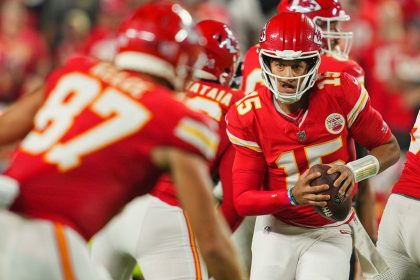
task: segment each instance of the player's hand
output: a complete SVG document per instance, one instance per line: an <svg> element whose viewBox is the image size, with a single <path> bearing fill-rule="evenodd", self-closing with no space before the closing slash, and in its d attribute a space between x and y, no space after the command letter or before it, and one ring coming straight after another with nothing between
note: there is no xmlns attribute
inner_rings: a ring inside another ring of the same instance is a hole
<svg viewBox="0 0 420 280"><path fill-rule="evenodd" d="M12 178L8 177L9 176L0 175L0 209L6 209L10 207L10 206L14 201L15 200L19 193L19 185L17 181Z"/></svg>
<svg viewBox="0 0 420 280"><path fill-rule="evenodd" d="M309 168L301 175L292 191L293 196L296 202L300 205L310 205L324 207L327 203L326 201L330 199L330 195L320 194L318 193L326 190L330 187L326 184L315 186L310 186L310 182L314 179L319 177L322 175L318 172L309 174Z"/></svg>
<svg viewBox="0 0 420 280"><path fill-rule="evenodd" d="M352 193L354 187L355 181L355 179L352 171L345 165L340 165L330 164L331 168L326 173L331 174L339 171L340 175L334 182L334 187L338 187L341 185L339 192L342 195L346 195L344 196L349 197Z"/></svg>

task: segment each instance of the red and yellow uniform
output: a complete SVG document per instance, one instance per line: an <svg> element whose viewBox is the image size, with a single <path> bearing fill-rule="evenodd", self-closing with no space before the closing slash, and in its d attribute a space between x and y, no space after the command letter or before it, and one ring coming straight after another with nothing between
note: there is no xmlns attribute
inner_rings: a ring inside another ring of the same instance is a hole
<svg viewBox="0 0 420 280"><path fill-rule="evenodd" d="M312 206L292 206L287 197L287 190L295 185L301 173L316 163L346 163L355 159L353 139L369 149L386 143L391 138L391 133L381 116L371 107L367 91L350 75L330 72L323 74L309 94L308 108L292 116L287 116L279 112L275 105L271 92L265 87L260 88L245 97L231 108L227 116L229 138L238 150L233 170L234 174L234 198L238 212L243 215L259 215L272 214L284 223L310 227L318 227L332 223L316 213ZM250 174L249 169L259 171ZM259 188L264 184L264 189Z"/></svg>
<svg viewBox="0 0 420 280"><path fill-rule="evenodd" d="M226 132L226 126L225 117L231 105L236 103L239 99L243 97L243 92L226 87L213 82L195 81L189 84L186 89L186 97L185 102L188 106L204 113L218 122L220 129L219 137L220 143L215 157L210 166L210 171L213 176L219 177L223 190L223 197L221 209L230 227L234 229L238 226L242 219L236 212L233 205L232 196L232 168L235 151L228 138ZM174 187L169 178L165 176L156 186L152 194L170 205L179 205L176 195Z"/></svg>
<svg viewBox="0 0 420 280"><path fill-rule="evenodd" d="M175 99L169 91L136 74L118 70L110 64L83 57L76 57L50 75L46 84L47 97L35 118L34 128L22 143L14 155L11 165L6 171L7 175L19 181L22 191L12 207L13 212L36 218L45 218L67 225L79 232L84 238L88 239L99 230L128 202L135 197L150 191L163 171L151 162L150 153L157 146L172 146L212 159L217 151L218 141L217 124L203 115L193 111Z"/></svg>
<svg viewBox="0 0 420 280"><path fill-rule="evenodd" d="M411 141L404 168L399 180L392 189L392 193L388 200L380 223L377 243L378 249L391 269L395 279L418 279L420 276L419 262L420 254L420 245L418 241L418 234L420 226L420 219L418 214L420 210L420 129L420 113L418 113L416 121L411 132Z"/></svg>

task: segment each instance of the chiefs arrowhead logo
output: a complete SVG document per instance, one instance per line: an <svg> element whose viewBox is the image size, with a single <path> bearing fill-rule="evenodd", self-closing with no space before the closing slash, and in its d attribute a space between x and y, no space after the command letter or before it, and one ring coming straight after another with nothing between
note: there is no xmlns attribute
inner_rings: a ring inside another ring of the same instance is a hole
<svg viewBox="0 0 420 280"><path fill-rule="evenodd" d="M235 44L234 46L234 44L230 38L226 38L220 45L220 47L225 48L229 51L230 54L234 54L237 53L237 48Z"/></svg>
<svg viewBox="0 0 420 280"><path fill-rule="evenodd" d="M319 11L321 8L320 4L315 0L293 0L293 2L290 7L290 10L295 12L302 13L307 13L317 11Z"/></svg>
<svg viewBox="0 0 420 280"><path fill-rule="evenodd" d="M341 114L337 113L331 113L325 120L325 126L328 132L329 132L332 134L338 134L344 129L345 123L344 117Z"/></svg>
<svg viewBox="0 0 420 280"><path fill-rule="evenodd" d="M321 28L316 25L315 25L314 42L317 44L322 46L322 32Z"/></svg>

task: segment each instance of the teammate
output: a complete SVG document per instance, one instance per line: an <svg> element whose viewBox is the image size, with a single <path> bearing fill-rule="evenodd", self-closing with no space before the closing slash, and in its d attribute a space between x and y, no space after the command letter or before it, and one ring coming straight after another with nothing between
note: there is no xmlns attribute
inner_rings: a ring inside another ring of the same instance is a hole
<svg viewBox="0 0 420 280"><path fill-rule="evenodd" d="M189 222L180 206L172 183L167 176L157 184L151 195L137 199L128 205L125 210L106 226L94 239L92 245L92 254L95 260L105 266L110 272L114 279L130 279L132 271L138 260L145 279L208 279L208 274L199 254ZM235 151L229 141L225 131L226 124L224 118L228 108L243 96L242 92L230 89L228 85L232 79L239 56L238 42L228 26L220 22L212 20L205 20L196 25L206 39L205 52L207 59L204 67L196 71L194 75L196 79L187 85L185 103L194 108L202 111L218 122L221 128L219 136L220 144L215 158L212 162L210 168L213 177L219 177L224 191L224 195L221 209L231 228L235 228L241 220L233 206L231 184L232 180L231 173Z"/></svg>
<svg viewBox="0 0 420 280"><path fill-rule="evenodd" d="M0 211L0 279L102 279L88 256L86 241L98 231L128 202L135 197L149 192L164 170L169 170L176 184L178 193L195 234L202 254L211 274L217 279L241 279L241 269L229 240L226 225L217 217L210 192L211 182L207 172L207 162L216 152L218 141L217 124L204 116L189 109L174 98L172 89L181 90L190 75L190 71L201 51L201 38L188 12L179 5L169 2L161 2L142 6L120 25L118 42L119 46L114 65L83 57L74 58L50 75L44 87L18 103L0 118L0 143L18 139L29 132L16 152L0 186L0 199L5 207L13 201L13 193L20 192L9 211Z"/></svg>
<svg viewBox="0 0 420 280"><path fill-rule="evenodd" d="M352 215L342 222L333 222L318 215L311 205L325 206L329 195L317 194L329 187L325 185L310 187L309 182L321 174L308 174L307 169L317 163L326 163L332 165L328 173L342 173L334 184L340 186L340 193L349 197L355 183L373 176L395 163L399 157L399 147L394 137L380 115L370 105L368 94L355 78L345 73L327 73L316 79L320 62L321 32L308 17L298 13L282 13L270 19L261 33L259 54L265 86L249 94L230 109L227 115L227 125L228 136L237 149L233 169L234 204L241 215L266 215L257 217L252 247L251 279L348 279L352 240L348 223ZM370 149L368 156L355 160L353 139Z"/></svg>
<svg viewBox="0 0 420 280"><path fill-rule="evenodd" d="M418 230L420 227L420 220L418 214L420 210L420 190L419 186L420 178L420 156L419 152L420 148L420 132L418 129L420 125L420 111L411 133L411 141L404 169L399 180L393 188L382 216L379 228L378 248L390 267L394 275L395 279L420 279L420 246L418 240Z"/></svg>

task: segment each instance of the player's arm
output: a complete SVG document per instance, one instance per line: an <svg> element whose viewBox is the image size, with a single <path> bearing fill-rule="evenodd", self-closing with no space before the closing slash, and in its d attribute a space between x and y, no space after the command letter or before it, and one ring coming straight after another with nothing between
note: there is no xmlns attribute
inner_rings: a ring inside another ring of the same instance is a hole
<svg viewBox="0 0 420 280"><path fill-rule="evenodd" d="M29 94L22 97L12 105L6 109L4 113L0 115L0 145L5 145L13 143L25 137L28 132L32 129L33 125L33 120L36 113L40 107L44 99L44 89L45 88L41 87Z"/></svg>
<svg viewBox="0 0 420 280"><path fill-rule="evenodd" d="M400 156L400 150L399 145L394 135L391 135L390 139L385 143L370 150L369 153L377 159L379 163L379 168L378 173L380 173L397 162L399 160Z"/></svg>
<svg viewBox="0 0 420 280"><path fill-rule="evenodd" d="M283 207L289 207L295 203L290 200L288 191L283 189L275 190L264 190L260 187L264 184L264 179L267 169L265 159L261 156L252 156L238 149L235 158L233 169L233 178L234 200L236 208L240 215L248 216L272 214L277 212ZM321 175L316 173L310 174L306 172L301 177L294 189L295 198L300 205L309 204L319 206L325 206L325 201L329 199L329 195L321 195L317 193L329 187L325 185L310 187L308 182Z"/></svg>
<svg viewBox="0 0 420 280"><path fill-rule="evenodd" d="M397 140L392 134L390 139L385 143L374 148L369 151L369 155L359 159L350 162L345 165L335 165L327 171L330 175L335 172L340 172L341 174L334 183L334 186L338 187L343 183L339 192L348 196L351 195L352 190L355 182L359 182L374 176L386 169L397 162L400 156L400 149Z"/></svg>
<svg viewBox="0 0 420 280"><path fill-rule="evenodd" d="M12 105L6 109L4 113L0 115L0 145L5 145L12 144L24 138L28 132L32 129L34 116L44 100L44 91L42 87L29 94L21 98ZM17 182L11 178L4 176L0 176L0 209L7 208L10 206L19 194L19 186Z"/></svg>
<svg viewBox="0 0 420 280"><path fill-rule="evenodd" d="M371 105L367 91L357 83L353 77L345 74L342 80L344 88L347 94L343 94L342 106L347 113L347 124L353 138L361 145L365 147L369 150L369 155L353 161L349 162L345 165L334 165L327 173L341 172L334 185L338 187L342 182L343 184L340 188L340 193L350 195L352 191L354 184L374 176L397 162L400 156L400 149L396 139L385 122L383 121L382 117Z"/></svg>
<svg viewBox="0 0 420 280"><path fill-rule="evenodd" d="M251 112L253 108L261 108L261 102L258 96L258 93L254 92L237 102L236 105L231 107L226 117L227 123L227 134L236 151L232 172L233 195L234 205L240 216L249 216L271 214L277 212L279 207L290 205L286 191L279 190L271 191L262 190L263 183L267 168L260 145L257 140L255 133L249 130L252 125L252 116Z"/></svg>
<svg viewBox="0 0 420 280"><path fill-rule="evenodd" d="M174 182L178 192L178 196L185 210L190 221L202 254L210 274L217 279L244 279L242 273L242 269L232 243L229 238L229 232L227 226L219 215L213 202L213 198L211 192L212 182L208 172L207 162L202 158L194 154L174 148L157 148L152 153L153 161L159 166L169 168Z"/></svg>
<svg viewBox="0 0 420 280"><path fill-rule="evenodd" d="M235 160L233 166L233 183L234 203L239 215L246 216L263 215L275 213L279 211L281 207L289 207L297 204L291 196L291 192L279 185L279 190L263 190L262 188L267 170L267 166L256 132L249 129L254 128L252 110L261 108L261 102L258 96L258 91L248 95L236 103L236 107L231 107L227 115L227 132L229 139L236 148ZM328 197L317 193L329 187L325 186L316 186L312 188L309 187L309 181L312 175L305 176L307 181L303 182L305 189L302 193L296 194L301 204L309 204L323 206ZM307 197L308 191L311 192L311 196ZM296 190L303 190L299 186Z"/></svg>
<svg viewBox="0 0 420 280"><path fill-rule="evenodd" d="M366 180L359 182L357 194L355 198L355 207L358 215L364 227L369 235L371 239L375 241L377 238L377 229L375 213L375 195L372 188L370 180ZM358 82L364 87L365 73L363 69L360 65L355 62L353 62L343 71L355 77ZM357 158L361 158L367 155L366 149L356 143Z"/></svg>
<svg viewBox="0 0 420 280"><path fill-rule="evenodd" d="M374 192L372 188L371 183L369 179L359 182L358 186L358 190L355 199L355 208L358 215L360 219L362 224L373 241L377 241L377 224L375 214L375 203L376 201ZM366 149L356 143L356 148L357 158L362 158L368 154Z"/></svg>
<svg viewBox="0 0 420 280"><path fill-rule="evenodd" d="M218 170L219 176L223 191L223 197L222 202L220 206L221 211L227 222L232 231L235 231L242 221L243 217L239 215L234 206L233 195L232 172L232 168L235 156L235 151L234 146L230 145L223 154L219 166Z"/></svg>
<svg viewBox="0 0 420 280"><path fill-rule="evenodd" d="M376 242L377 238L377 227L375 213L375 203L376 201L374 192L368 179L359 183L359 186L356 199L356 210L362 224L372 241Z"/></svg>

